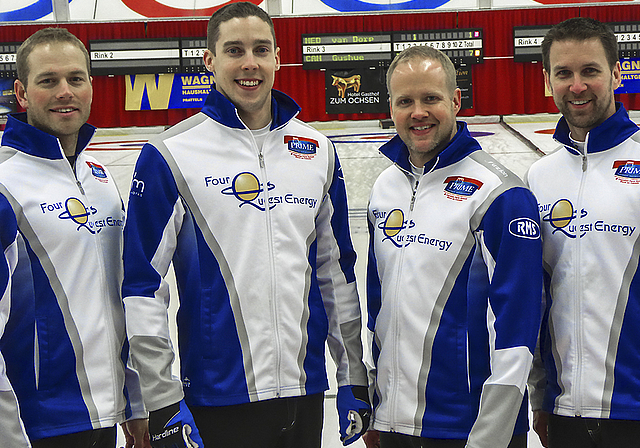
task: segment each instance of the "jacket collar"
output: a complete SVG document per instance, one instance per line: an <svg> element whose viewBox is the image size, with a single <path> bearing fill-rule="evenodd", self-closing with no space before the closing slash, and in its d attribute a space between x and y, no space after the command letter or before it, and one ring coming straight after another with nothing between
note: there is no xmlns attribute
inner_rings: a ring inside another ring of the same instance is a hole
<svg viewBox="0 0 640 448"><path fill-rule="evenodd" d="M466 123L458 120L456 134L446 147L435 157L426 164L423 171L426 172L451 165L461 160L473 152L481 149L479 144L470 134ZM411 166L409 160L409 152L405 143L396 135L388 142L380 147L380 152L406 172L411 173Z"/></svg>
<svg viewBox="0 0 640 448"><path fill-rule="evenodd" d="M587 144L586 153L594 153L610 149L620 144L638 131L638 126L630 120L627 112L621 102L616 103L616 112L601 124L592 129L588 132L586 142ZM575 154L580 154L575 148L569 137L570 131L568 124L564 116L558 122L554 135L554 139L562 144L571 152Z"/></svg>
<svg viewBox="0 0 640 448"><path fill-rule="evenodd" d="M246 129L245 125L241 120L237 112L235 105L230 101L215 88L215 84L212 84L211 91L207 97L202 112L214 120L227 127L239 129ZM271 130L275 129L284 125L296 116L300 112L300 108L295 101L285 94L274 89L271 90L272 118Z"/></svg>
<svg viewBox="0 0 640 448"><path fill-rule="evenodd" d="M5 130L2 136L2 145L11 147L28 154L49 159L61 159L65 157L58 138L27 123L27 112L11 114L8 117ZM76 156L80 154L88 145L96 130L94 126L85 123L80 129L76 149Z"/></svg>

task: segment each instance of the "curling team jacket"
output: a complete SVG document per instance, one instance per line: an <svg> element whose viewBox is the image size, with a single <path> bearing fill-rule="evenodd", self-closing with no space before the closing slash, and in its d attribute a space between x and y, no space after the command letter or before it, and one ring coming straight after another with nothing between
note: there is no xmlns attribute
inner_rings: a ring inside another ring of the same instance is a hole
<svg viewBox="0 0 640 448"><path fill-rule="evenodd" d="M586 152L576 150L569 137L569 129L564 117L558 122L554 138L563 145L557 150L533 164L528 173L528 183L538 199L544 245L545 289L546 300L540 338L540 356L536 358L531 378L533 409L540 409L564 416L640 420L640 290L638 268L640 252L640 132L620 103L613 116L587 133Z"/></svg>
<svg viewBox="0 0 640 448"><path fill-rule="evenodd" d="M184 395L189 406L223 406L276 398L320 393L328 388L325 364L325 340L337 365L338 385L367 385L366 372L362 360L361 317L354 272L355 254L349 235L345 186L334 147L326 137L295 118L299 110L295 102L280 92L272 91L272 124L261 149L257 145L253 135L240 119L233 104L213 88L201 112L170 129L144 146L136 166L129 201L125 238L123 295L134 366L140 370L144 399L150 411L178 402ZM180 305L177 320L182 385L169 374L173 355L167 322L169 287L164 278L173 260Z"/></svg>
<svg viewBox="0 0 640 448"><path fill-rule="evenodd" d="M368 273L368 325L373 337L373 355L376 367L374 402L374 429L430 438L468 440L468 447L506 447L514 433L526 432L525 386L532 362L540 320L542 279L540 228L535 198L518 177L509 171L483 150L462 122L458 122L458 131L447 147L426 165L418 182L412 173L407 148L398 135L381 147L381 152L394 163L380 175L373 187L368 210L370 237Z"/></svg>
<svg viewBox="0 0 640 448"><path fill-rule="evenodd" d="M0 151L0 238L4 255L0 264L0 287L4 314L0 314L0 329L6 321L0 344L0 351L6 363L6 371L0 367L0 445L5 446L23 446L7 444L17 434L7 428L22 428L20 421L7 418L7 410L13 403L13 416L17 417L12 388L17 398L23 427L31 440L113 426L129 417L146 418L136 373L126 369L126 339L124 311L120 293L122 274L123 204L113 179L103 166L83 152L96 129L86 123L80 130L75 171L66 159L58 139L26 123L26 113L8 117Z"/></svg>

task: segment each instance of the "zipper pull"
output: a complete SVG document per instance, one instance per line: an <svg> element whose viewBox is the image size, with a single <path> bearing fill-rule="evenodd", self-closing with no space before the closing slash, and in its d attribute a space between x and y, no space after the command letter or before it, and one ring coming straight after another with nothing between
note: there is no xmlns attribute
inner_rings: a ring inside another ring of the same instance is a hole
<svg viewBox="0 0 640 448"><path fill-rule="evenodd" d="M258 155L260 167L263 168L265 167L264 161L264 157L262 152L260 151Z"/></svg>
<svg viewBox="0 0 640 448"><path fill-rule="evenodd" d="M585 172L586 172L588 163L586 154L583 154L582 157L582 171Z"/></svg>
<svg viewBox="0 0 640 448"><path fill-rule="evenodd" d="M80 181L78 179L77 182L76 180L77 184L77 185L82 195L85 195L85 192Z"/></svg>
<svg viewBox="0 0 640 448"><path fill-rule="evenodd" d="M410 206L410 211L413 211L414 206L416 197L417 189L417 182L413 192L411 199Z"/></svg>

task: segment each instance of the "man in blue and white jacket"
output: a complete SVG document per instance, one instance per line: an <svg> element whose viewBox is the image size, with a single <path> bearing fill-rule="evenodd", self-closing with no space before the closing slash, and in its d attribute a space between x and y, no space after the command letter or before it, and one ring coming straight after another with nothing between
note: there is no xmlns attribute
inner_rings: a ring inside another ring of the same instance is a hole
<svg viewBox="0 0 640 448"><path fill-rule="evenodd" d="M193 442L207 446L321 447L323 393L328 387L325 363L325 343L337 365L338 403L343 443L355 441L368 425L367 374L362 360L361 315L354 274L355 255L349 234L345 188L334 147L326 137L295 118L300 109L288 96L271 89L279 60L271 18L252 3L234 3L218 10L209 21L208 44L204 59L207 68L215 74L216 83L199 114L179 124L145 145L135 168L125 231L125 276L123 292L134 366L140 371L145 402L149 410L153 446L189 446ZM179 295L178 334L181 380L171 377L173 355L167 319L169 288L164 276L173 261Z"/></svg>
<svg viewBox="0 0 640 448"><path fill-rule="evenodd" d="M128 368L124 310L120 294L122 275L122 253L124 214L122 201L113 179L103 166L84 152L96 129L86 123L91 107L92 93L88 54L82 42L62 27L39 30L23 43L17 53L18 78L15 82L16 97L26 112L9 116L0 147L0 242L4 255L0 260L0 330L4 328L0 344L0 445L13 448L29 446L29 440L33 447L115 448L117 424L133 417L123 428L136 438L135 448L147 448L146 419L137 373Z"/></svg>
<svg viewBox="0 0 640 448"><path fill-rule="evenodd" d="M614 102L614 91L622 82L616 36L609 26L588 18L573 18L554 26L545 37L542 46L545 80L563 117L558 122L554 137L561 145L556 151L533 164L526 177L539 202L543 239L546 299L538 353L530 381L534 424L544 446L568 448L577 447L636 447L640 438L640 292L638 274L640 219L640 134L622 105Z"/></svg>
<svg viewBox="0 0 640 448"><path fill-rule="evenodd" d="M527 428L525 390L539 327L542 280L540 229L536 201L531 193L516 176L483 151L464 123L454 119L460 107L461 93L455 82L456 70L446 55L430 47L411 47L398 55L386 74L392 115L398 134L380 149L394 164L378 177L372 191L368 211L370 235L368 274L368 328L372 332L375 375L373 430L364 437L369 447L462 447L485 448L525 447Z"/></svg>

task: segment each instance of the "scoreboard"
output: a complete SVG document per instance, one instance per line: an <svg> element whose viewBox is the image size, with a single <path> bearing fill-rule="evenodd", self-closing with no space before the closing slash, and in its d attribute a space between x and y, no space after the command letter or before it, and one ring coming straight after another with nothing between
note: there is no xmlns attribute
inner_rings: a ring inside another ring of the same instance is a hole
<svg viewBox="0 0 640 448"><path fill-rule="evenodd" d="M191 38L143 39L102 40L90 41L88 49L90 60L91 74L96 76L107 75L178 73L202 73L207 72L202 59L206 48L206 37ZM0 78L13 78L17 77L16 68L16 54L21 42L15 43L0 43Z"/></svg>
<svg viewBox="0 0 640 448"><path fill-rule="evenodd" d="M174 39L142 39L138 40L115 40L89 41L89 51L91 66L92 75L114 75L137 74L168 73L180 72L180 52L179 41Z"/></svg>
<svg viewBox="0 0 640 448"><path fill-rule="evenodd" d="M483 62L483 34L481 29L455 29L451 30L423 31L406 31L395 33L376 33L328 34L306 34L302 35L303 68L308 70L315 69L339 69L359 67L386 67L399 52L411 46L424 45L439 49L449 56L455 64L474 64Z"/></svg>
<svg viewBox="0 0 640 448"><path fill-rule="evenodd" d="M513 28L514 48L514 62L525 62L542 61L542 54L540 46L544 37L552 26L520 26ZM616 36L618 44L619 57L624 58L635 58L640 57L640 23L634 22L626 22L622 23L608 23Z"/></svg>

